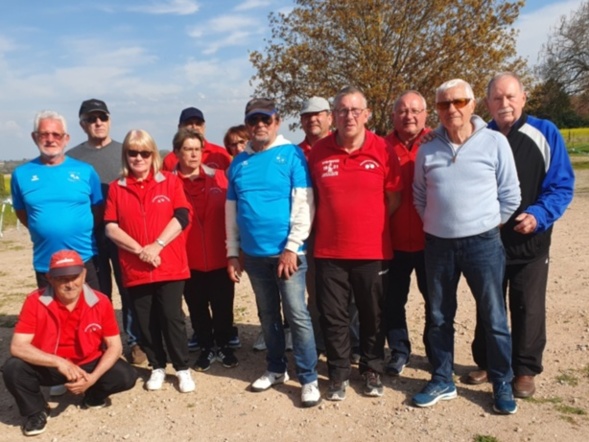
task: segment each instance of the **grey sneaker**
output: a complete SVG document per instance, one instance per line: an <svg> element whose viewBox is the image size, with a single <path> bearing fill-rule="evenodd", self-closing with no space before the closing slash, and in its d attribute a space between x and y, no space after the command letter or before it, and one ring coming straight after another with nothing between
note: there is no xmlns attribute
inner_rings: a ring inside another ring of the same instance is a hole
<svg viewBox="0 0 589 442"><path fill-rule="evenodd" d="M278 384L287 382L289 379L288 372L281 373L277 373L266 371L263 375L251 384L251 390L255 392L260 392L264 391L268 389L272 386Z"/></svg>
<svg viewBox="0 0 589 442"><path fill-rule="evenodd" d="M383 386L379 374L373 371L366 371L363 375L365 382L363 391L364 395L371 397L382 397L384 393Z"/></svg>
<svg viewBox="0 0 589 442"><path fill-rule="evenodd" d="M343 401L346 396L346 389L349 384L349 380L341 381L335 381L331 380L329 384L328 390L326 395L326 399L332 401Z"/></svg>

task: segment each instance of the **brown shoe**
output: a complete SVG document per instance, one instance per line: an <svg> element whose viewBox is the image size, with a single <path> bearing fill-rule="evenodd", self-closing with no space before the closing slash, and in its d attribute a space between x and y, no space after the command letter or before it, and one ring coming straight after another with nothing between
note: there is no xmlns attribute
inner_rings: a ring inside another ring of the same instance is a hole
<svg viewBox="0 0 589 442"><path fill-rule="evenodd" d="M469 372L465 379L465 383L473 385L477 385L482 384L488 382L488 375L486 370L477 370Z"/></svg>
<svg viewBox="0 0 589 442"><path fill-rule="evenodd" d="M130 357L131 355L130 360L129 362L134 365L140 365L144 364L147 360L147 356L146 355L138 344L136 344L131 347Z"/></svg>
<svg viewBox="0 0 589 442"><path fill-rule="evenodd" d="M520 398L528 398L533 396L535 392L535 385L534 376L526 375L519 376L515 376L513 383L513 392L515 397Z"/></svg>

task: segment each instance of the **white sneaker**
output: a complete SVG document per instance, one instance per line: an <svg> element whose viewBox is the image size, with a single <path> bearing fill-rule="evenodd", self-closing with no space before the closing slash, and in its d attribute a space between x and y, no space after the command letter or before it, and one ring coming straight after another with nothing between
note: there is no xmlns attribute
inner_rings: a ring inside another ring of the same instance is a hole
<svg viewBox="0 0 589 442"><path fill-rule="evenodd" d="M321 400L321 396L318 388L318 384L317 380L307 384L302 385L301 397L302 407L311 407L315 406L319 404Z"/></svg>
<svg viewBox="0 0 589 442"><path fill-rule="evenodd" d="M266 371L263 375L251 384L251 391L258 392L265 391L273 385L286 382L290 379L287 372L281 373L277 373Z"/></svg>
<svg viewBox="0 0 589 442"><path fill-rule="evenodd" d="M290 327L284 329L285 343L285 350L287 351L291 351L293 350L293 346L292 333Z"/></svg>
<svg viewBox="0 0 589 442"><path fill-rule="evenodd" d="M52 397L60 396L64 395L67 391L67 389L64 384L60 385L51 386L49 390L49 395Z"/></svg>
<svg viewBox="0 0 589 442"><path fill-rule="evenodd" d="M261 330L254 344L253 345L253 349L257 351L264 351L266 350L266 346L263 333Z"/></svg>
<svg viewBox="0 0 589 442"><path fill-rule="evenodd" d="M150 391L160 390L162 388L165 378L166 374L164 369L160 368L161 369L156 369L152 370L149 380L146 383L146 389Z"/></svg>
<svg viewBox="0 0 589 442"><path fill-rule="evenodd" d="M189 369L184 370L180 370L176 372L178 380L178 386L181 393L186 393L191 392L195 390L195 384L193 380Z"/></svg>

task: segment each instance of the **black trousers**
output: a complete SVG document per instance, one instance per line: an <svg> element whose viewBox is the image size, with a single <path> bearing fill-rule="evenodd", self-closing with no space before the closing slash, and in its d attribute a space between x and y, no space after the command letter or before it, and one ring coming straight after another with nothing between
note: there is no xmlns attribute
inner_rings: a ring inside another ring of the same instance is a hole
<svg viewBox="0 0 589 442"><path fill-rule="evenodd" d="M229 278L226 268L223 268L206 272L191 269L191 278L186 282L184 290L184 297L188 307L193 330L195 331L201 348L212 348L215 344L220 347L227 346L229 339L234 335L233 326L234 284Z"/></svg>
<svg viewBox="0 0 589 442"><path fill-rule="evenodd" d="M427 296L427 282L425 266L424 250L415 252L394 251L394 257L390 263L389 283L386 298L386 306L385 321L387 329L387 340L392 352L401 353L408 357L411 353L411 345L408 331L405 308L410 290L411 274L415 271L418 288L425 302L425 321L422 338L428 360L430 355L427 334L431 323L429 302Z"/></svg>
<svg viewBox="0 0 589 442"><path fill-rule="evenodd" d="M6 362L3 368L3 378L6 387L15 399L21 415L28 416L44 410L46 406L46 402L40 387L47 386L62 385L68 381L56 368L37 366L28 363L19 358L11 357ZM85 395L97 400L105 399L113 394L131 389L135 385L138 375L134 368L120 358L113 366L101 376L97 382L86 391ZM93 372L100 359L81 366L86 372Z"/></svg>
<svg viewBox="0 0 589 442"><path fill-rule="evenodd" d="M148 359L150 366L154 369L165 368L167 363L166 347L175 371L188 369L188 350L184 318L184 314L182 310L182 295L185 281L181 281L169 281L146 284L128 288L132 303L136 313L141 336L140 344Z"/></svg>
<svg viewBox="0 0 589 442"><path fill-rule="evenodd" d="M352 260L315 258L317 301L321 317L320 321L326 348L329 378L336 381L343 381L349 379L351 371L350 354L351 350L349 309L350 297L354 297L359 316L360 342L361 358L359 367L361 374L369 369L379 373L383 372L384 342L384 324L382 318L388 281L389 261L377 260Z"/></svg>
<svg viewBox="0 0 589 442"><path fill-rule="evenodd" d="M512 347L512 366L515 376L525 375L532 376L539 374L543 371L542 359L547 340L546 333L546 293L549 265L549 255L546 254L529 263L507 265L503 286L504 294L509 300L505 302L509 307L511 325ZM484 331L480 325L477 316L477 323L475 329L475 335L472 345L473 358L476 364L483 369L487 369L487 363Z"/></svg>
<svg viewBox="0 0 589 442"><path fill-rule="evenodd" d="M97 270L98 266L98 258L99 257L95 256L90 259L84 263L87 272L85 281L92 289L100 291L100 287ZM43 288L49 286L49 282L47 278L45 273L35 271L35 274L38 288Z"/></svg>

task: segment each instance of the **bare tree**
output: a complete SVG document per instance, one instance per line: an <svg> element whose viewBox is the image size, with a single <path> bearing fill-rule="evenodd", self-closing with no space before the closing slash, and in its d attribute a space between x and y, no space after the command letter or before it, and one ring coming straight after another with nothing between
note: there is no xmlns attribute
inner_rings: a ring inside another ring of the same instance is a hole
<svg viewBox="0 0 589 442"><path fill-rule="evenodd" d="M407 89L418 89L432 105L435 87L449 79L459 77L471 83L477 95L483 97L485 84L493 73L506 69L522 71L526 62L515 56L515 31L511 26L518 16L524 1L474 0L425 0L403 1L377 0L295 0L296 5L288 14L272 13L269 17L272 36L263 52L254 51L249 57L257 72L252 79L257 93L274 97L280 104L284 115L297 115L302 100L313 95L332 97L345 85L354 85L364 90L373 111L371 126L379 135L390 131L389 116L395 96Z"/></svg>

